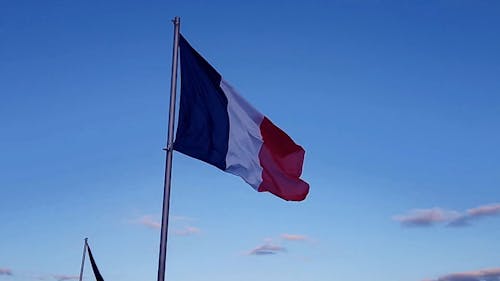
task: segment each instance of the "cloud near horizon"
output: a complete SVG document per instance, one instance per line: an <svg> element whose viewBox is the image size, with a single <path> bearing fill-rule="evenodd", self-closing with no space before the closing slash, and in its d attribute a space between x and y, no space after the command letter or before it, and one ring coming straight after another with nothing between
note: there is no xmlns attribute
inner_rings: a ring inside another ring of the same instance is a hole
<svg viewBox="0 0 500 281"><path fill-rule="evenodd" d="M75 280L79 280L79 276L77 275L65 275L63 274L61 275L56 274L51 276L58 281L62 281Z"/></svg>
<svg viewBox="0 0 500 281"><path fill-rule="evenodd" d="M469 209L464 212L460 212L453 210L447 210L439 208L421 209L412 210L408 213L404 215L397 215L393 217L393 220L400 222L404 226L422 227L431 226L436 224L443 223L451 227L469 226L471 222L483 217L500 215L500 203L496 203L494 204L484 205Z"/></svg>
<svg viewBox="0 0 500 281"><path fill-rule="evenodd" d="M500 281L500 268L492 268L490 269L485 269L474 271L454 273L448 274L440 277L436 279L428 279L422 281Z"/></svg>
<svg viewBox="0 0 500 281"><path fill-rule="evenodd" d="M22 275L26 278L32 279L43 280L51 279L52 278L58 281L62 281L79 280L79 276L77 275L57 274L51 274L49 275L31 275L26 276ZM0 276L4 275L5 276L14 276L13 271L9 268L0 268Z"/></svg>
<svg viewBox="0 0 500 281"><path fill-rule="evenodd" d="M9 268L0 268L0 275L4 275L11 276L13 275L12 270Z"/></svg>

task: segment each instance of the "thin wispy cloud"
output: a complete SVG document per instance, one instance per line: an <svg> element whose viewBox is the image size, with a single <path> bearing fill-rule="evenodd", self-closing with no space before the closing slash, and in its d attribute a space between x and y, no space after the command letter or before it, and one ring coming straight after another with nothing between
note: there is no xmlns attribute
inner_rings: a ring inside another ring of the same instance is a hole
<svg viewBox="0 0 500 281"><path fill-rule="evenodd" d="M149 215L145 215L141 217L140 218L129 221L131 223L145 226L152 229L161 229L161 223L160 219L156 218L159 216ZM190 222L195 220L196 219L190 217L184 216L171 216L170 218L170 222Z"/></svg>
<svg viewBox="0 0 500 281"><path fill-rule="evenodd" d="M489 216L500 215L500 203L495 204L485 205L474 208L467 210L467 214L470 216L476 217Z"/></svg>
<svg viewBox="0 0 500 281"><path fill-rule="evenodd" d="M267 242L263 244L256 247L248 252L248 255L272 255L280 253L286 252L286 248L283 247L278 245L272 244L271 242Z"/></svg>
<svg viewBox="0 0 500 281"><path fill-rule="evenodd" d="M186 222L196 220L192 218L184 216L172 216L170 219L171 223L174 222L174 224L171 228L171 233L178 236L190 236L201 233L201 230L199 228L191 225L186 225ZM161 222L154 217L156 216L150 215L145 215L137 219L131 221L131 223L141 225L153 229L161 229ZM180 224L185 226L180 227L176 227L175 222L180 222L185 222Z"/></svg>
<svg viewBox="0 0 500 281"><path fill-rule="evenodd" d="M36 280L45 281L49 280L64 281L79 280L79 276L77 275L59 274L36 274L30 273L22 272L18 274L16 272L15 276L18 278L30 280ZM14 275L13 271L9 268L0 268L0 276L4 275L5 276L14 276Z"/></svg>
<svg viewBox="0 0 500 281"><path fill-rule="evenodd" d="M490 269L486 269L474 271L454 273L448 274L440 277L436 279L428 279L423 281L500 281L500 268L492 268Z"/></svg>
<svg viewBox="0 0 500 281"><path fill-rule="evenodd" d="M181 229L177 229L173 231L174 234L180 236L188 236L200 233L200 229L196 227L191 226L187 226Z"/></svg>
<svg viewBox="0 0 500 281"><path fill-rule="evenodd" d="M282 233L277 239L269 238L264 239L264 243L255 247L251 250L245 253L245 255L255 255L259 256L266 255L274 255L287 252L287 248L278 244L274 242L278 239L283 242L291 241L294 242L309 242L312 240L308 236L299 234Z"/></svg>
<svg viewBox="0 0 500 281"><path fill-rule="evenodd" d="M161 227L161 222L157 220L154 219L152 215L146 215L132 222L145 226L149 228L156 229L160 229Z"/></svg>
<svg viewBox="0 0 500 281"><path fill-rule="evenodd" d="M12 270L9 268L0 268L0 275L4 275L11 276L13 275Z"/></svg>
<svg viewBox="0 0 500 281"><path fill-rule="evenodd" d="M474 218L466 215L461 214L463 215L458 216L458 217L447 222L446 226L451 227L462 227L469 226L471 225L470 221Z"/></svg>
<svg viewBox="0 0 500 281"><path fill-rule="evenodd" d="M55 274L57 275L52 275L53 278L58 281L62 281L75 280L79 280L79 276L77 275L64 275Z"/></svg>
<svg viewBox="0 0 500 281"><path fill-rule="evenodd" d="M175 215L171 217L171 220L174 221L194 221L195 219L195 218L184 216Z"/></svg>
<svg viewBox="0 0 500 281"><path fill-rule="evenodd" d="M298 234L285 234L287 233L280 235L281 239L289 241L307 241L310 239L307 236Z"/></svg>
<svg viewBox="0 0 500 281"><path fill-rule="evenodd" d="M451 227L460 227L472 225L472 222L484 217L500 216L500 203L492 204L484 205L469 209L463 212L452 210L447 210L439 208L423 209L412 210L408 213L403 215L397 215L393 217L393 220L400 222L404 226L411 226L420 227L431 226L437 224L444 224Z"/></svg>
<svg viewBox="0 0 500 281"><path fill-rule="evenodd" d="M456 219L449 222L448 226L456 227L469 226L474 221L482 218L500 215L500 203L485 205L469 209L466 212Z"/></svg>
<svg viewBox="0 0 500 281"><path fill-rule="evenodd" d="M438 223L450 221L460 217L460 215L458 212L445 210L438 208L434 208L430 209L420 209L412 210L408 213L403 215L398 215L393 217L394 220L399 222L405 226L430 226Z"/></svg>

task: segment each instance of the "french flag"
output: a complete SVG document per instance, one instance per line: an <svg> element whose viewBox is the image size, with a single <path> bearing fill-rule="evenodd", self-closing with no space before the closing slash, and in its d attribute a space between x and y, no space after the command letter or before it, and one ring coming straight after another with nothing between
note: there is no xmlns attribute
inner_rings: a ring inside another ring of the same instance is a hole
<svg viewBox="0 0 500 281"><path fill-rule="evenodd" d="M305 199L309 190L309 186L304 180L300 179L305 152L303 148L295 143L291 138L245 100L238 93L205 59L192 48L181 34L179 43L181 64L181 94L179 118L174 149L184 154L215 166L226 172L239 176L256 190L260 192L269 192L287 201L300 201Z"/></svg>

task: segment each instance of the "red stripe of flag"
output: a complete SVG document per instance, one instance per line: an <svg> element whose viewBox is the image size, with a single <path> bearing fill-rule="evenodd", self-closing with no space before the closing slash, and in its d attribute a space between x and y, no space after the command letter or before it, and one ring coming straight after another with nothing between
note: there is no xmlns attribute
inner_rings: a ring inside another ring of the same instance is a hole
<svg viewBox="0 0 500 281"><path fill-rule="evenodd" d="M300 179L305 152L303 148L295 143L286 133L272 123L268 118L264 117L260 127L261 134L263 139L263 144L259 153L259 157L260 163L263 169L262 176L263 180L258 189L259 192L267 191L288 201L303 201L309 192L309 185L304 181Z"/></svg>

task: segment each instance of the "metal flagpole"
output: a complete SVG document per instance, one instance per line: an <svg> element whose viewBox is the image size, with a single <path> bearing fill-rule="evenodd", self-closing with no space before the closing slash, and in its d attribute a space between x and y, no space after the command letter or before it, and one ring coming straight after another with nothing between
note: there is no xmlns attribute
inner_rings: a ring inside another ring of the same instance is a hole
<svg viewBox="0 0 500 281"><path fill-rule="evenodd" d="M169 117L167 141L167 147L163 149L166 150L166 161L164 181L164 190L163 205L161 229L160 249L159 254L158 276L157 281L164 281L165 277L166 258L169 212L171 177L173 150L173 140L174 128L175 110L177 74L178 54L178 47L180 24L180 17L176 17L172 20L174 25L174 37L172 61L172 68L171 81L170 96Z"/></svg>
<svg viewBox="0 0 500 281"><path fill-rule="evenodd" d="M82 258L81 267L79 278L79 281L82 281L84 266L85 258L87 247L87 242L88 238L85 238L84 241L84 246Z"/></svg>

